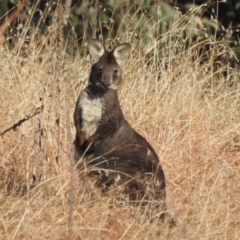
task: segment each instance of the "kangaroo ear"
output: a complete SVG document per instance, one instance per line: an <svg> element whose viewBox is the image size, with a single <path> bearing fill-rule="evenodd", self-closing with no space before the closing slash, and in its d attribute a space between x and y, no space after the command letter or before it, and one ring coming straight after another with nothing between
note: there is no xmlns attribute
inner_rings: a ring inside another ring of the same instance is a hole
<svg viewBox="0 0 240 240"><path fill-rule="evenodd" d="M122 67L124 66L126 61L128 58L130 54L131 46L129 43L124 43L122 44L121 44L114 49L113 54L116 59L117 63Z"/></svg>
<svg viewBox="0 0 240 240"><path fill-rule="evenodd" d="M99 59L105 52L105 50L103 44L99 41L95 39L91 39L87 40L87 41L89 49L89 52L93 63L96 63Z"/></svg>

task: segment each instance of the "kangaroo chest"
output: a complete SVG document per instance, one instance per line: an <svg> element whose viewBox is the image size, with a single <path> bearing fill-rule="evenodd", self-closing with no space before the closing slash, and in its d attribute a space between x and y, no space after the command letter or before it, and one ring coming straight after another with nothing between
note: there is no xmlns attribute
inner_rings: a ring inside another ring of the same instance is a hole
<svg viewBox="0 0 240 240"><path fill-rule="evenodd" d="M89 98L88 94L87 93L85 89L81 94L79 101L79 106L82 110L82 130L85 134L86 139L87 139L95 133L99 124L100 119L102 118L103 112L103 104L104 102L102 98L94 98L96 99Z"/></svg>

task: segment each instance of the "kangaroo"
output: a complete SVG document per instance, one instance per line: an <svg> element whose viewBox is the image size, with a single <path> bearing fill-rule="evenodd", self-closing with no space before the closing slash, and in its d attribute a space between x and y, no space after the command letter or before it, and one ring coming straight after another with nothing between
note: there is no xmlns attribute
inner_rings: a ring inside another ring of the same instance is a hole
<svg viewBox="0 0 240 240"><path fill-rule="evenodd" d="M76 131L75 147L76 151L75 157L78 162L80 160L79 168L85 166L88 170L90 175L96 177L96 185L107 191L113 189L126 195L129 201L142 203L157 200L165 200L165 177L157 155L146 139L136 132L125 119L119 103L117 92L122 82L122 69L130 54L131 45L127 42L119 45L111 51L107 51L99 40L92 39L88 41L89 53L94 63L91 68L88 85L80 94L76 103L74 115L74 120Z"/></svg>

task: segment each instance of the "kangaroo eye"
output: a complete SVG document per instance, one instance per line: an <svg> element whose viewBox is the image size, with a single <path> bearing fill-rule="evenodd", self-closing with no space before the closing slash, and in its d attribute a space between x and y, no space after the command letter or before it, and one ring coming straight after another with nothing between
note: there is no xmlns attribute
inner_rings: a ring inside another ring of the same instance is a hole
<svg viewBox="0 0 240 240"><path fill-rule="evenodd" d="M118 69L114 69L113 71L115 75L118 75L119 72Z"/></svg>
<svg viewBox="0 0 240 240"><path fill-rule="evenodd" d="M103 69L103 67L98 67L97 70L98 73L102 73Z"/></svg>

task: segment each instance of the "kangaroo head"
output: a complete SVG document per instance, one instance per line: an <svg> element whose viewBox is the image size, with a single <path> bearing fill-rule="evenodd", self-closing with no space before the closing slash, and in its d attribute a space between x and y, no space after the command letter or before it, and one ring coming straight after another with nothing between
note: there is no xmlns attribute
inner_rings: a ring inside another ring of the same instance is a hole
<svg viewBox="0 0 240 240"><path fill-rule="evenodd" d="M117 89L121 83L122 77L122 69L130 53L131 45L127 43L124 43L119 45L111 51L106 51L102 43L94 39L90 39L88 43L90 55L94 63L92 66L89 82L90 84L98 87L105 91L109 89Z"/></svg>

